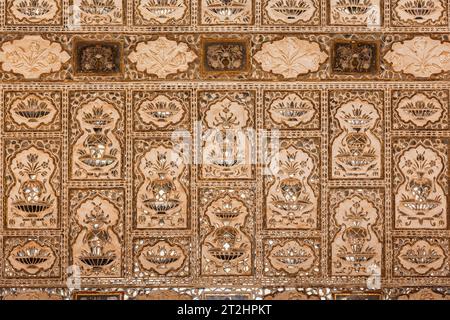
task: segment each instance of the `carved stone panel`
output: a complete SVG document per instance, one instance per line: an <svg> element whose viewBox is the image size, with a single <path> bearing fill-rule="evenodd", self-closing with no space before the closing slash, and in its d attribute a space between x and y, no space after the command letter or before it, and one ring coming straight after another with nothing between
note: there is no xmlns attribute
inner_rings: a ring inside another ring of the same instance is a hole
<svg viewBox="0 0 450 320"><path fill-rule="evenodd" d="M123 273L122 269L124 257L124 217L125 213L124 206L124 198L125 194L123 189L71 189L69 194L71 207L70 226L70 236L69 240L71 265L76 265L79 269L82 277L121 277Z"/></svg>
<svg viewBox="0 0 450 320"><path fill-rule="evenodd" d="M254 264L252 252L254 245L254 215L255 197L254 190L239 188L234 189L230 188L224 188L212 187L199 190L200 210L199 220L200 234L201 268L201 275L208 276L228 276L251 275L254 273Z"/></svg>
<svg viewBox="0 0 450 320"><path fill-rule="evenodd" d="M56 139L11 139L4 142L4 157L5 161L3 189L4 222L6 229L55 229L59 227L61 192L61 141Z"/></svg>

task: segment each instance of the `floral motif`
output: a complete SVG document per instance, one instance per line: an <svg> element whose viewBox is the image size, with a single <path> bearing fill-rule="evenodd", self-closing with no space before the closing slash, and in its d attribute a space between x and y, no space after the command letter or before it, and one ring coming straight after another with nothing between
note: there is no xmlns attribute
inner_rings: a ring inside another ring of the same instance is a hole
<svg viewBox="0 0 450 320"><path fill-rule="evenodd" d="M60 12L60 6L56 0L13 0L9 8L9 11L11 14L15 24L21 23L40 24L46 23L50 24L54 24L60 21L56 19Z"/></svg>
<svg viewBox="0 0 450 320"><path fill-rule="evenodd" d="M317 226L318 190L318 186L311 178L316 174L317 162L317 158L313 156L306 146L297 146L291 140L283 140L281 144L282 150L273 153L270 157L268 168L271 175L268 179L266 202L266 210L267 228L272 229L313 229ZM305 139L304 143L307 144L312 142Z"/></svg>
<svg viewBox="0 0 450 320"><path fill-rule="evenodd" d="M396 111L402 121L406 123L410 122L414 124L419 127L425 127L429 123L434 123L439 121L444 111L443 107L441 103L438 99L432 97L432 98L427 97L424 93L419 93L410 98L406 97L401 100L398 104Z"/></svg>
<svg viewBox="0 0 450 320"><path fill-rule="evenodd" d="M330 24L335 25L357 25L376 26L381 24L381 16L382 6L379 0L330 0Z"/></svg>
<svg viewBox="0 0 450 320"><path fill-rule="evenodd" d="M72 158L70 161L70 174L73 179L117 179L121 177L123 173L122 158L122 145L123 141L122 128L123 111L119 99L124 97L120 93L105 95L104 97L94 94L97 98L93 98L88 101L76 101L74 92L71 96L71 100L80 104L75 106L70 121L72 131L71 135L72 139ZM89 97L89 94L85 94L84 97Z"/></svg>
<svg viewBox="0 0 450 320"><path fill-rule="evenodd" d="M299 39L295 37L286 37L280 40L263 44L261 50L254 55L255 60L260 63L263 70L268 72L272 72L276 74L280 74L286 78L294 78L302 74L306 74L310 72L315 72L319 69L321 64L327 60L328 56L324 51L322 51L318 43Z"/></svg>
<svg viewBox="0 0 450 320"><path fill-rule="evenodd" d="M295 274L301 271L307 271L313 267L316 259L317 259L315 251L310 245L291 240L283 244L278 245L273 247L268 255L268 259L273 267L278 270L282 270L290 274Z"/></svg>
<svg viewBox="0 0 450 320"><path fill-rule="evenodd" d="M316 112L313 102L308 99L300 97L297 93L291 93L281 99L281 98L275 100L270 104L269 109L270 116L276 123L283 124L291 128L306 123L310 122L314 116Z"/></svg>
<svg viewBox="0 0 450 320"><path fill-rule="evenodd" d="M268 0L265 9L269 18L276 22L278 21L289 24L293 24L297 23L301 21L306 22L310 21L318 9L317 8L317 3L312 0Z"/></svg>
<svg viewBox="0 0 450 320"><path fill-rule="evenodd" d="M410 21L419 24L424 24L429 21L434 22L438 21L442 16L444 12L444 8L440 0L399 0L394 10L402 21L408 22Z"/></svg>
<svg viewBox="0 0 450 320"><path fill-rule="evenodd" d="M447 206L447 201L446 192L441 184L439 177L443 172L446 162L439 153L432 149L421 144L416 147L411 147L403 150L397 164L399 171L404 177L403 182L397 189L395 195L395 225L399 228L430 228L434 229L439 228L445 228L447 224L446 210Z"/></svg>
<svg viewBox="0 0 450 320"><path fill-rule="evenodd" d="M24 271L29 274L35 275L41 271L50 269L53 265L56 259L55 255L52 249L47 246L43 245L36 241L32 240L17 246L10 252L8 259L9 263L13 266L13 268L19 271Z"/></svg>
<svg viewBox="0 0 450 320"><path fill-rule="evenodd" d="M205 40L202 45L203 54L202 71L211 72L216 72L220 73L225 72L236 72L245 71L249 66L247 54L248 49L246 41L223 39L217 40Z"/></svg>
<svg viewBox="0 0 450 320"><path fill-rule="evenodd" d="M173 100L169 99L166 95L159 95L151 100L145 100L140 103L138 107L138 113L142 121L147 124L152 124L160 129L179 122L182 118L186 112L181 102L177 100Z"/></svg>
<svg viewBox="0 0 450 320"><path fill-rule="evenodd" d="M338 41L333 44L332 65L332 72L339 74L359 74L376 73L378 70L378 45L376 42L362 41Z"/></svg>
<svg viewBox="0 0 450 320"><path fill-rule="evenodd" d="M71 0L73 12L70 17L72 25L76 25L78 24L85 25L119 25L123 24L123 0Z"/></svg>
<svg viewBox="0 0 450 320"><path fill-rule="evenodd" d="M75 64L74 68L76 73L82 74L107 75L113 75L121 72L121 68L122 50L120 42L85 41L76 41L74 46L75 48Z"/></svg>
<svg viewBox="0 0 450 320"><path fill-rule="evenodd" d="M164 275L172 271L176 271L182 267L186 259L186 256L183 250L180 246L176 244L172 244L165 240L162 240L152 245L147 245L142 248L138 256L138 260L143 269L148 270L154 270L157 274Z"/></svg>
<svg viewBox="0 0 450 320"><path fill-rule="evenodd" d="M59 278L61 274L60 256L61 252L61 238L58 236L27 236L8 236L3 238L3 279L13 279L17 282L17 279L51 279Z"/></svg>
<svg viewBox="0 0 450 320"><path fill-rule="evenodd" d="M135 179L135 204L137 227L141 229L180 229L188 227L189 191L189 182L187 181L189 176L189 167L187 163L186 157L181 151L173 147L171 141L163 140L138 140L135 145L135 149L138 153L135 158L135 167L137 179Z"/></svg>
<svg viewBox="0 0 450 320"><path fill-rule="evenodd" d="M264 127L268 129L276 128L283 130L300 130L298 129L312 130L320 128L320 104L321 92L318 90L288 90L284 91L274 90L265 90L263 95L264 107Z"/></svg>
<svg viewBox="0 0 450 320"><path fill-rule="evenodd" d="M380 195L377 191L366 189L366 197L357 192L346 190L351 195L346 196L344 191L337 191L337 195L332 198L333 202L337 202L333 207L332 223L334 224L333 229L337 231L333 236L331 245L332 249L332 273L335 275L371 275L373 267L381 268L382 248L382 243L377 234L376 229L380 224L381 216L379 207L380 203L375 203Z"/></svg>
<svg viewBox="0 0 450 320"><path fill-rule="evenodd" d="M201 24L212 25L248 24L251 24L253 19L253 4L252 0L201 0L200 2Z"/></svg>
<svg viewBox="0 0 450 320"><path fill-rule="evenodd" d="M135 51L131 52L128 57L132 63L136 63L136 67L138 71L144 72L155 75L159 78L165 78L170 74L187 71L189 63L193 62L198 56L192 51L191 51L186 43L179 43L176 41L170 40L165 37L158 37L158 39L151 41L138 43L136 47Z"/></svg>
<svg viewBox="0 0 450 320"><path fill-rule="evenodd" d="M387 62L391 64L394 71L410 74L416 77L427 77L444 72L450 71L450 42L443 42L427 36L417 36L412 39L401 42L393 43L391 50L383 57Z"/></svg>
<svg viewBox="0 0 450 320"><path fill-rule="evenodd" d="M446 257L443 250L439 245L431 244L424 240L419 240L413 243L405 244L400 250L398 258L401 264L405 269L409 270L413 270L419 274L423 275L427 273L431 270L439 270L443 265Z"/></svg>
<svg viewBox="0 0 450 320"><path fill-rule="evenodd" d="M250 211L248 206L253 199L254 195L251 191L228 189L225 190L215 189L210 190L205 190L201 195L202 200L205 205L200 218L201 230L201 257L202 268L201 273L204 275L248 275L252 274L252 240L249 236L253 233L252 226L253 213Z"/></svg>
<svg viewBox="0 0 450 320"><path fill-rule="evenodd" d="M8 112L5 116L6 129L9 131L19 131L22 129L43 131L60 129L61 125L60 120L61 96L61 92L56 91L50 92L20 92L10 91L5 94L7 103L6 104Z"/></svg>
<svg viewBox="0 0 450 320"><path fill-rule="evenodd" d="M251 178L254 173L252 162L255 150L252 146L251 133L251 128L253 125L253 121L252 117L254 113L253 107L254 103L254 92L248 92L224 93L210 95L209 92L201 92L200 110L200 117L204 125L202 135L202 144L200 154L202 161L200 168L201 177L204 179L218 179Z"/></svg>
<svg viewBox="0 0 450 320"><path fill-rule="evenodd" d="M418 89L409 90L401 89L392 91L391 99L392 109L392 130L419 130L423 129L432 130L447 130L449 127L449 120L448 112L450 111L447 107L449 102L449 91L443 88L441 89L436 88L431 90L416 90Z"/></svg>
<svg viewBox="0 0 450 320"><path fill-rule="evenodd" d="M72 263L78 265L83 276L90 277L100 276L109 277L120 276L121 272L122 249L121 238L121 217L123 190L105 189L107 190L91 190L87 191L75 190L72 191L72 203L78 202L72 215L71 250L71 255Z"/></svg>
<svg viewBox="0 0 450 320"><path fill-rule="evenodd" d="M343 104L339 107L334 115L338 123L341 132L332 141L331 153L332 167L332 177L336 178L353 179L357 177L375 178L381 176L382 156L382 144L377 133L378 124L381 117L378 108L373 104L359 98L355 98Z"/></svg>
<svg viewBox="0 0 450 320"><path fill-rule="evenodd" d="M155 21L161 24L166 24L171 21L177 21L182 19L185 15L188 8L184 0L140 0L137 9L138 12L142 17L145 21Z"/></svg>
<svg viewBox="0 0 450 320"><path fill-rule="evenodd" d="M61 48L61 44L47 40L38 35L27 35L19 40L15 40L3 43L0 53L0 62L2 62L2 66L3 71L9 72L9 71L23 75L25 79L38 79L44 73L56 72L60 70L63 63L67 62L70 58L69 54Z"/></svg>
<svg viewBox="0 0 450 320"><path fill-rule="evenodd" d="M190 90L173 90L155 91L141 90L133 92L133 107L136 111L133 117L133 126L135 131L145 132L149 130L173 131L174 130L186 130L190 129L191 113L190 107L192 98Z"/></svg>
<svg viewBox="0 0 450 320"><path fill-rule="evenodd" d="M57 225L57 220L59 208L59 185L58 168L59 162L49 150L32 145L18 151L10 161L9 167L10 173L8 180L14 183L6 188L5 199L7 208L6 213L8 227L17 229L30 228L55 228ZM29 145L25 141L24 146Z"/></svg>
<svg viewBox="0 0 450 320"><path fill-rule="evenodd" d="M398 296L398 300L450 300L450 296L445 294L446 293L438 293L429 288L424 288L412 293Z"/></svg>

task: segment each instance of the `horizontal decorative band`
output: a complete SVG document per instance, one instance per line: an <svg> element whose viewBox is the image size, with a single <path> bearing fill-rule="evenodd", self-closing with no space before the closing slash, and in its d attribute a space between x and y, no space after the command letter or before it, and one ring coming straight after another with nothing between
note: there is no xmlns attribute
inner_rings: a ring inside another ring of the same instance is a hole
<svg viewBox="0 0 450 320"><path fill-rule="evenodd" d="M190 34L145 35L139 34L72 34L64 33L16 34L5 34L0 45L0 81L5 82L30 81L53 82L114 81L185 81L196 80L227 81L300 81L304 82L323 81L371 81L375 80L390 81L415 81L432 80L441 81L447 79L450 73L450 43L444 34L424 35L392 34L356 34L350 35L316 34L227 34L222 36L196 33Z"/></svg>

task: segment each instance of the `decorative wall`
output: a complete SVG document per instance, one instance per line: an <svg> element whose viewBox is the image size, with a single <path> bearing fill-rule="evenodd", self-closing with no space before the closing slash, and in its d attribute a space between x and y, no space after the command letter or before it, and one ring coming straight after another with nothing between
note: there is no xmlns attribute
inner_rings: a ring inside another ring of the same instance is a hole
<svg viewBox="0 0 450 320"><path fill-rule="evenodd" d="M0 298L12 299L447 299L450 285L449 172L450 8L446 0L0 0L0 191Z"/></svg>

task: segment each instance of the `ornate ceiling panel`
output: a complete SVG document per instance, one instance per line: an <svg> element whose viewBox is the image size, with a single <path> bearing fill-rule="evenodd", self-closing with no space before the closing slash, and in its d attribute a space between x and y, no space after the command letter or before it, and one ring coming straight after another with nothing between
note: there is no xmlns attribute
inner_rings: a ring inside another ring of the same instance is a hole
<svg viewBox="0 0 450 320"><path fill-rule="evenodd" d="M0 206L0 298L10 299L447 299L450 285L449 177L450 145L449 108L450 72L449 1L441 0L0 0L0 189L3 196Z"/></svg>

